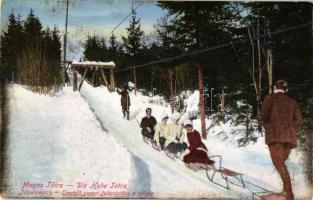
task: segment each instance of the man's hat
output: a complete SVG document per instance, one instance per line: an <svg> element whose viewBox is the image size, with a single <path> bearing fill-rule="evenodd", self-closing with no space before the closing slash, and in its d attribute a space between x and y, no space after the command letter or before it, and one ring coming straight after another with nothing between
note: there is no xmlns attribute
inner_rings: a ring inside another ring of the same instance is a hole
<svg viewBox="0 0 313 200"><path fill-rule="evenodd" d="M288 81L282 80L277 80L275 83L275 85L276 89L280 89L287 90L288 85L287 82Z"/></svg>

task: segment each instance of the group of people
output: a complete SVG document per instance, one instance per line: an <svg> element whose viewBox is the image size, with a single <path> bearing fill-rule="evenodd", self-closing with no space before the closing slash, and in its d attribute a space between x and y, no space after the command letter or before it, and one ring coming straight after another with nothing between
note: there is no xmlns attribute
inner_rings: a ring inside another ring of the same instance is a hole
<svg viewBox="0 0 313 200"><path fill-rule="evenodd" d="M201 140L200 133L193 128L192 120L188 120L184 121L183 125L179 124L179 117L174 117L172 124L166 124L169 118L167 114L163 114L159 123L152 115L152 109L147 107L146 112L146 116L141 119L140 126L142 128L141 132L143 136L148 138L154 141L162 150L166 150L174 154L176 154L180 152L183 153L183 159L184 163L188 166L193 164L197 164L203 167L214 164L214 161L209 159L207 155L207 148ZM184 141L185 137L185 133L186 135L186 142ZM185 128L186 134L183 130Z"/></svg>
<svg viewBox="0 0 313 200"><path fill-rule="evenodd" d="M286 198L288 200L293 200L294 198L289 174L285 162L288 159L291 149L296 147L297 143L297 129L301 126L302 118L297 102L287 95L288 85L285 80L278 80L275 84L273 93L266 96L262 104L261 115L262 124L266 131L265 139L266 143L269 147L270 154L274 165L282 179L283 183L283 189L282 193ZM156 119L151 114L151 108L146 108L146 116L142 118L140 125L142 129L142 135L153 140L160 146L163 151L165 149L173 153L184 152L183 160L187 165L195 163L206 165L212 165L215 161L210 160L207 155L207 148L201 140L200 134L194 129L191 120L186 120L182 125L178 123L178 119L174 120L174 124L167 124L168 119L168 115L164 114L160 122L158 124ZM121 102L123 114L129 120L129 111L130 101L128 93L128 88L126 85L122 91L117 91L121 96ZM187 143L184 142L185 135L182 129L186 129Z"/></svg>

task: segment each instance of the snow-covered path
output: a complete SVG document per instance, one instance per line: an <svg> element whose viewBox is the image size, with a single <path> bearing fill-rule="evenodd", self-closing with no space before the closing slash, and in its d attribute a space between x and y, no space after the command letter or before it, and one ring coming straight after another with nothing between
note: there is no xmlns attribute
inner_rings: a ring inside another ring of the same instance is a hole
<svg viewBox="0 0 313 200"><path fill-rule="evenodd" d="M152 113L159 121L163 113L168 113L170 117L170 108L151 103L151 98L145 97L140 94L136 96L130 93L132 105L130 109L131 117L131 121L123 120L120 105L120 96L115 92L109 93L105 87L99 88L94 88L85 83L81 91L81 95L88 103L100 121L106 124L110 133L128 148L135 155L142 159L149 167L151 175L151 187L156 197L195 197L217 197L241 199L251 198L249 192L232 186L232 191L225 190L209 182L206 178L204 174L200 175L186 168L180 160L172 161L161 152L157 152L147 145L142 142L140 131L138 124L143 114L146 107L152 107ZM281 190L281 181L278 174L274 168L269 155L268 148L265 144L262 137L256 144L252 144L244 148L238 148L235 141L233 142L222 141L215 133L223 130L226 134L233 125L227 124L222 124L215 127L209 131L209 138L205 142L208 147L211 154L219 154L223 156L224 160L224 166L229 167L245 174L244 179L250 182L267 189L276 192ZM293 150L287 162L288 167L291 169L291 176L294 186L295 196L301 199L305 199L310 196L307 189L307 185L306 176L301 165L303 162L301 153ZM170 190L163 188L165 183L169 183L173 186ZM199 130L200 124L200 120L195 120L194 125ZM192 107L196 105L196 101L191 99L193 103ZM165 172L164 178L159 176ZM209 120L207 125L212 124ZM182 180L178 181L177 176ZM252 185L250 188L255 189Z"/></svg>
<svg viewBox="0 0 313 200"><path fill-rule="evenodd" d="M92 109L97 117L104 125L108 129L108 133L115 137L129 149L138 160L136 161L143 164L139 167L139 171L143 165L144 167L143 171L146 171L146 165L148 168L148 172L144 172L150 174L150 184L144 188L147 192L148 188L153 192L155 197L199 197L215 197L236 198L240 197L241 199L250 198L250 194L246 192L242 193L235 189L231 191L226 190L209 182L206 177L187 169L180 160L171 160L162 152L155 151L155 150L143 142L138 123L143 110L146 108L142 106L152 106L153 114L158 120L163 112L170 112L169 108L167 108L154 104L152 105L148 103L147 98L138 98L130 97L133 99L130 111L132 116L130 121L123 119L120 106L120 97L116 92L110 93L104 88L94 88L87 84L84 84L80 92L83 97ZM140 181L146 182L147 176L140 172ZM138 187L141 188L143 186L138 183Z"/></svg>
<svg viewBox="0 0 313 200"><path fill-rule="evenodd" d="M9 178L10 196L41 196L64 197L64 191L74 191L78 182L85 183L90 186L94 183L102 184L121 183L127 187L118 191L137 192L135 197L178 198L218 198L251 199L251 195L248 191L235 186L231 187L231 191L220 187L209 182L204 174L194 172L186 168L180 160L171 160L162 152L158 152L143 142L138 124L146 107L151 107L153 114L159 122L162 113L170 113L170 108L165 106L150 102L151 98L139 94L135 96L131 94L131 121L123 119L120 106L120 96L115 92L111 93L104 87L94 88L85 82L80 92L72 92L72 88L65 87L62 93L52 97L44 95L35 94L18 85L9 86L10 97L9 148L10 173ZM225 166L246 173L245 180L257 182L261 186L276 191L280 189L280 180L271 163L264 140L244 148L239 148L232 142L222 142L217 133L221 131L227 132L231 125L226 124L209 129L209 138L205 142L212 154L219 154L223 156ZM305 178L301 164L301 155L293 151L287 163L292 169L291 175L295 190L295 194L297 198L305 199L311 194L307 194ZM68 193L66 197L124 197L120 194L103 196L87 196L93 193L83 195L77 191L77 193ZM48 182L62 183L64 188L45 188ZM103 191L103 189L91 189L85 188L82 192L92 192ZM199 129L199 120L194 120L194 126ZM28 182L33 185L22 188ZM42 182L45 187L39 187Z"/></svg>

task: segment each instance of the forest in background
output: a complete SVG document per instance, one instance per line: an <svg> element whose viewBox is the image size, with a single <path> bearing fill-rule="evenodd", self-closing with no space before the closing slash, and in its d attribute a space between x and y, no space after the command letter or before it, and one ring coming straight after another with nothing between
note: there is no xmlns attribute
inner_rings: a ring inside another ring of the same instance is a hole
<svg viewBox="0 0 313 200"><path fill-rule="evenodd" d="M235 2L167 2L161 1L156 4L167 11L167 15L159 19L154 25L154 32L146 35L141 29L139 18L134 11L127 27L127 35L118 39L113 33L109 39L95 35L86 37L84 56L86 60L114 61L117 66L117 82L120 87L127 81L134 81L134 70L125 70L132 66L136 66L201 50L233 42L234 44L201 53L168 60L147 66L136 68L136 87L147 92L164 95L166 99L170 100L170 77L173 76L174 97L178 95L185 90L198 90L198 67L202 67L206 96L210 95L210 89L214 87L213 94L221 93L222 87L227 94L225 108L226 114L237 116L236 123L247 125L246 141L253 140L251 133L254 129L251 125L254 119L259 120L259 110L264 97L272 91L275 80L282 79L287 80L289 87L288 94L299 102L305 121L299 134L300 144L305 144L306 139L311 136L312 126L313 95L312 40L312 25L304 26L277 34L278 31L312 22L312 5L308 3L295 3L255 2L251 3ZM218 99L214 99L213 110L218 111L220 103ZM236 41L246 39L241 43L236 43ZM306 145L301 146L306 149L311 149ZM239 101L245 103L239 105Z"/></svg>
<svg viewBox="0 0 313 200"><path fill-rule="evenodd" d="M226 114L236 116L236 123L247 125L246 141L253 140L250 134L254 129L251 125L253 120L258 119L258 113L263 99L271 90L273 82L278 79L288 80L289 88L288 94L299 102L305 121L299 134L300 144L304 144L312 131L313 91L312 44L312 25L300 27L293 30L271 35L277 31L307 23L312 21L312 5L308 3L302 3L254 2L250 3L236 2L179 2L161 1L156 4L168 12L154 24L154 32L147 34L141 30L140 19L134 10L127 28L127 35L118 38L113 34L108 38L96 35L87 36L85 43L84 59L98 61L114 61L117 67L116 76L117 85L121 87L125 82L130 81L134 82L134 70L124 70L130 67L177 56L233 42L234 44L201 53L178 58L136 69L136 87L148 93L154 90L155 94L161 94L168 100L174 97L170 97L170 77L173 76L173 92L175 97L185 90L198 90L198 68L202 67L204 79L205 93L213 89L214 94L221 93L222 87L227 94L226 99ZM62 85L61 38L57 27L43 29L39 19L31 10L26 20L22 20L19 16L12 13L9 17L9 24L6 31L2 30L1 41L1 77L7 81L11 81L30 86L40 91L42 86L50 88ZM213 110L218 111L219 101L214 98L213 105ZM241 43L234 43L242 38L247 40ZM306 149L312 149L305 145L301 146ZM98 80L97 85L102 84ZM92 76L88 73L87 78Z"/></svg>

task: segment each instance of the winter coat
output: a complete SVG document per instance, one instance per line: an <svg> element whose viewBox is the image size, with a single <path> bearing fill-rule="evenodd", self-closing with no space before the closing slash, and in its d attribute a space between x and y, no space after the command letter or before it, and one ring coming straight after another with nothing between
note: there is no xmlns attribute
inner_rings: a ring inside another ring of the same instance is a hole
<svg viewBox="0 0 313 200"><path fill-rule="evenodd" d="M155 128L155 131L154 140L157 141L157 144L161 144L159 142L159 138L162 137L164 137L164 135L167 124L165 121L162 121L158 123L157 124Z"/></svg>
<svg viewBox="0 0 313 200"><path fill-rule="evenodd" d="M182 134L182 129L183 129L182 125L176 124L168 124L166 127L164 134L164 138L166 139L165 144L165 146L168 146L168 144L171 144L169 143L179 140L177 141L182 142L183 139Z"/></svg>
<svg viewBox="0 0 313 200"><path fill-rule="evenodd" d="M201 150L207 152L207 150L206 146L202 143L200 135L198 131L194 130L191 132L187 132L187 136L188 148L190 151L191 152L195 150Z"/></svg>
<svg viewBox="0 0 313 200"><path fill-rule="evenodd" d="M197 163L208 164L212 164L215 162L211 160L210 160L207 155L207 150L206 146L202 143L200 135L196 130L191 131L193 132L187 132L188 148L190 152L186 155L185 155L183 159L185 163Z"/></svg>
<svg viewBox="0 0 313 200"><path fill-rule="evenodd" d="M279 142L280 143L287 143L294 147L295 147L297 143L296 136L296 130L300 127L302 122L302 118L297 102L289 97L283 92L279 92L266 96L263 102L261 112L261 120L262 124L266 131L265 140L268 145Z"/></svg>
<svg viewBox="0 0 313 200"><path fill-rule="evenodd" d="M148 127L153 131L154 131L154 129L157 123L156 119L152 116L151 115L149 119L146 115L145 117L142 118L140 125L141 128L144 129Z"/></svg>
<svg viewBox="0 0 313 200"><path fill-rule="evenodd" d="M124 89L125 90L120 91L122 92L118 91L119 96L120 94L121 96L121 104L123 108L127 108L128 109L131 104L130 101L130 99L128 91Z"/></svg>

